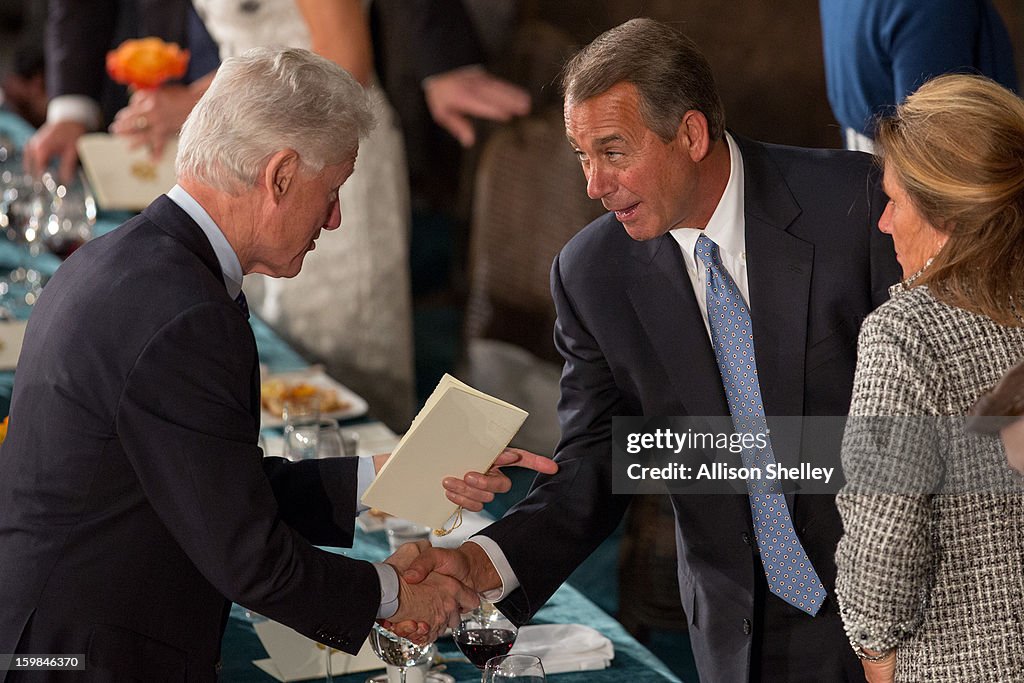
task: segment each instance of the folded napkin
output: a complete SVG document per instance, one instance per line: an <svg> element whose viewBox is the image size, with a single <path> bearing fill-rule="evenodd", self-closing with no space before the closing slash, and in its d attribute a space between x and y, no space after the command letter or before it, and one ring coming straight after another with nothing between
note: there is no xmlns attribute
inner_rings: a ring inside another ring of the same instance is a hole
<svg viewBox="0 0 1024 683"><path fill-rule="evenodd" d="M325 678L326 672L326 648L287 627L270 619L252 624L270 659L253 660L255 665L279 681L286 682ZM336 675L384 668L382 662L373 652L368 642L364 643L358 654L354 656L334 650L331 657L332 673Z"/></svg>
<svg viewBox="0 0 1024 683"><path fill-rule="evenodd" d="M521 627L511 653L516 654L531 654L539 657L547 674L575 671L595 670L607 668L614 657L614 647L610 640L591 627L575 624L552 624L548 625L530 625Z"/></svg>

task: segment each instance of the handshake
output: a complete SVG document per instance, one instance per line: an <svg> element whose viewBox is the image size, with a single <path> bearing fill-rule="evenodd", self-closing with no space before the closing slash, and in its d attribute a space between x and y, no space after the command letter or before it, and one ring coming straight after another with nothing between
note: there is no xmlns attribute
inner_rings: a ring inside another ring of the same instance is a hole
<svg viewBox="0 0 1024 683"><path fill-rule="evenodd" d="M461 614L473 609L481 603L478 594L501 587L501 579L483 549L475 543L467 543L454 550L432 547L427 540L401 545L385 562L394 568L399 578L399 608L390 619L382 621L382 625L398 635L420 645L436 640L447 627L457 626Z"/></svg>
<svg viewBox="0 0 1024 683"><path fill-rule="evenodd" d="M478 595L502 586L501 578L484 550L475 543L467 543L454 550L432 547L427 540L401 545L385 562L394 568L399 580L399 608L389 619L382 621L382 625L398 635L420 645L434 641L448 626L457 626L461 614L475 608L480 602ZM442 482L449 500L471 511L480 511L485 503L493 500L494 494L508 492L512 482L500 471L503 466L519 466L545 474L557 473L558 465L550 459L517 448L506 448L498 457L490 470L485 474L470 472L462 480L450 476Z"/></svg>

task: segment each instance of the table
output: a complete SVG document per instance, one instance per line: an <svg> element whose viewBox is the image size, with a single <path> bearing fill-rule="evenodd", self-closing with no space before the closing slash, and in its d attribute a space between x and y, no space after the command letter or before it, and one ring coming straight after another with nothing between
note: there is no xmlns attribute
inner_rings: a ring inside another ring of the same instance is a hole
<svg viewBox="0 0 1024 683"><path fill-rule="evenodd" d="M680 681L655 656L632 637L620 624L571 586L564 584L537 614L534 623L580 623L593 627L612 640L615 648L615 658L611 667L605 670L558 674L550 678L567 683L598 683L617 681L646 682ZM223 665L221 680L227 683L267 682L275 680L253 665L252 660L264 658L266 654L242 608L236 605L228 622L222 645ZM257 317L252 315L251 320L261 362L276 372L304 369L309 364ZM0 239L0 272L17 267L31 267L48 277L60 266L60 260L50 254L30 255L24 246ZM383 559L389 554L383 532L367 533L357 530L353 549L331 549L353 557L375 561ZM0 111L0 131L20 146L32 133L31 127L7 112ZM465 660L448 662L448 672L461 683L479 682L479 672ZM0 417L8 414L15 376L14 371L1 371L0 376ZM129 214L120 212L101 214L96 224L95 234L102 234L117 227ZM444 658L463 658L449 637L438 642ZM361 683L370 675L364 672L335 678L341 683ZM344 424L375 423L371 418L356 418Z"/></svg>
<svg viewBox="0 0 1024 683"><path fill-rule="evenodd" d="M648 650L633 638L620 624L571 586L564 584L538 613L532 623L578 623L593 627L611 640L615 649L615 657L610 668L603 670L556 674L548 677L552 683L610 683L679 682L678 678ZM269 683L276 680L251 664L252 660L264 658L266 654L242 609L236 605L228 622L223 641L221 680L227 683ZM460 683L479 683L480 672L465 660L450 638L443 638L438 641L439 652L446 661L447 671ZM357 530L353 549L333 549L350 557L378 561L388 556L387 542L383 532L367 533ZM374 671L334 677L340 683L362 683L369 676L380 672Z"/></svg>

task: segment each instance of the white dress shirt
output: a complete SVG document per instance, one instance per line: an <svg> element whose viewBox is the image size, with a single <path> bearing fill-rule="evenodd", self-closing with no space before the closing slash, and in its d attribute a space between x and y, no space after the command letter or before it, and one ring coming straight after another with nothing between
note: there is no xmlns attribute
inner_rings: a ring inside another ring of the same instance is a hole
<svg viewBox="0 0 1024 683"><path fill-rule="evenodd" d="M733 138L726 132L730 163L730 172L726 187L713 214L704 228L677 228L669 232L679 245L709 339L711 334L707 317L706 290L706 270L696 257L694 251L697 239L703 233L718 245L722 263L737 285L746 303L750 305L745 248L744 187L744 172L742 158ZM500 600L518 588L520 584L504 553L495 541L485 536L475 536L467 541L475 543L483 549L494 566L502 581L502 587L482 594L484 598L493 602Z"/></svg>
<svg viewBox="0 0 1024 683"><path fill-rule="evenodd" d="M52 98L49 102L47 108L46 122L51 124L66 121L74 121L83 124L87 131L94 131L99 129L102 119L102 114L99 104L93 99L84 95L63 95Z"/></svg>

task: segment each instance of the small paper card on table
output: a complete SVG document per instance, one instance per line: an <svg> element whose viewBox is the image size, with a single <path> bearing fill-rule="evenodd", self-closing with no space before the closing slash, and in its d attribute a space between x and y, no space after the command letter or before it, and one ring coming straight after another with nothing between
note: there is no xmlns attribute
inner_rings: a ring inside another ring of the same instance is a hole
<svg viewBox="0 0 1024 683"><path fill-rule="evenodd" d="M0 370L10 370L15 368L19 357L23 342L27 321L12 320L0 322Z"/></svg>
<svg viewBox="0 0 1024 683"><path fill-rule="evenodd" d="M323 679L326 675L326 647L271 619L253 624L254 629L270 657L252 662L259 668L280 681L297 681L313 679ZM332 676L384 668L366 640L356 656L338 651L332 651L331 658Z"/></svg>
<svg viewBox="0 0 1024 683"><path fill-rule="evenodd" d="M441 481L448 476L461 477L470 471L485 472L511 440L528 415L526 411L477 390L445 374L375 479L362 496L363 504L435 529L443 528L457 510L457 506L447 499Z"/></svg>
<svg viewBox="0 0 1024 683"><path fill-rule="evenodd" d="M90 133L79 138L77 145L79 155L99 205L102 209L140 211L146 207L159 196L173 187L176 181L174 165L177 149L177 138L170 139L164 148L159 161L152 161L150 151L144 147L130 148L126 137L100 133Z"/></svg>

